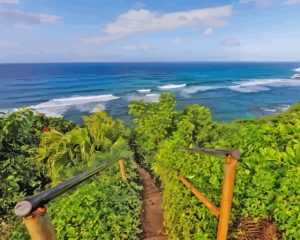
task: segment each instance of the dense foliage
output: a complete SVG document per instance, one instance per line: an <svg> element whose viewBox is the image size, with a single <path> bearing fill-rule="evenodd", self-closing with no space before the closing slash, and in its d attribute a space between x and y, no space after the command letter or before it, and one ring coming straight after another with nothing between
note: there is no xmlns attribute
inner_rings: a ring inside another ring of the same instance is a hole
<svg viewBox="0 0 300 240"><path fill-rule="evenodd" d="M216 239L217 219L200 203L193 197L178 180L178 174L186 177L194 186L202 191L209 199L219 206L223 172L224 160L209 156L191 154L179 151L178 147L200 146L223 149L228 148L239 148L243 155L238 166L237 179L235 184L232 215L231 236L235 235L234 223L238 223L240 217L247 216L260 219L271 219L282 232L284 239L300 239L300 186L299 182L300 160L300 104L296 105L287 112L273 117L254 120L242 120L227 124L220 124L213 121L208 109L198 105L186 106L183 111L175 111L175 101L172 95L167 93L162 95L158 103L146 103L142 101L137 101L130 104L130 112L134 117L135 126L133 136L133 146L141 159L149 165L162 183L164 202L164 218L169 236L173 239Z"/></svg>
<svg viewBox="0 0 300 240"><path fill-rule="evenodd" d="M117 164L101 173L100 176L96 176L90 181L79 187L72 193L61 197L50 203L47 209L52 221L58 239L87 239L91 240L106 239L126 239L131 240L138 239L137 237L141 231L139 227L140 224L141 194L142 189L139 178L136 173L137 167L135 163L130 159L125 162L128 181L122 181L120 175L120 170ZM13 234L12 239L18 240L21 239L30 239L26 231L23 227Z"/></svg>
<svg viewBox="0 0 300 240"><path fill-rule="evenodd" d="M132 160L132 154L127 144L125 127L121 121L112 119L104 112L98 112L90 116L84 117L85 126L78 126L62 119L49 118L33 112L29 109L22 109L16 113L2 116L0 120L1 152L1 176L5 177L1 185L1 208L3 218L1 222L0 235L7 239L12 231L11 239L24 239L29 238L24 228L16 224L19 220L13 219L11 209L17 200L41 190L46 186L55 185L89 168L102 163L110 162L121 157L126 159L125 163L129 177L127 182L122 181L117 164L106 170L100 176L92 178L88 183L83 184L74 191L64 195L49 204L48 210L52 220L59 239L137 239L140 229L141 187L140 180L137 174L137 166Z"/></svg>
<svg viewBox="0 0 300 240"><path fill-rule="evenodd" d="M176 110L176 103L173 95L169 93L161 94L159 103L151 103L133 101L129 106L129 112L134 118L134 127L130 133L121 121L112 119L103 111L84 117L84 126L79 126L60 118L50 118L26 108L10 114L0 114L0 171L1 175L0 190L0 236L5 239L27 239L26 232L18 220L12 217L12 207L16 201L63 181L93 166L122 157L126 159L125 163L129 181L122 182L117 164L52 202L48 206L48 211L52 219L59 239L137 239L140 232L141 184L137 172L137 165L132 159L133 152L127 147L129 143L138 161L151 170L161 184L163 195L164 221L170 239L183 239L200 240L216 238L217 219L179 182L178 176L183 176L218 206L220 202L221 188L223 173L224 159L180 151L179 148L196 146L223 149L238 148L242 154L238 167L235 185L230 232L230 238L235 238L237 225L242 217L250 217L256 219L268 219L274 222L281 232L284 239L299 240L300 234L300 104L296 104L287 111L272 117L238 120L231 123L218 123L213 121L209 109L199 105L186 106L183 110Z"/></svg>
<svg viewBox="0 0 300 240"><path fill-rule="evenodd" d="M106 112L98 112L92 115L84 117L85 127L79 127L79 126L64 134L60 133L59 131L53 130L46 132L42 135L41 142L38 148L33 149L34 155L35 156L34 160L44 166L47 166L47 170L51 177L53 184L57 184L60 181L70 177L76 172L80 172L84 168L93 166L97 162L96 160L104 154L102 153L109 151L113 144L125 135L125 128L122 122L118 120L114 121L108 116Z"/></svg>
<svg viewBox="0 0 300 240"><path fill-rule="evenodd" d="M31 195L37 189L42 189L50 181L39 167L35 165L31 158L30 149L39 145L41 136L45 129L56 129L62 132L70 131L75 125L75 124L63 119L48 118L41 114L37 114L27 108L22 108L17 112L9 114L0 114L0 172L1 176L0 187L0 214L1 218L5 218L10 215L13 204L19 199L26 195Z"/></svg>

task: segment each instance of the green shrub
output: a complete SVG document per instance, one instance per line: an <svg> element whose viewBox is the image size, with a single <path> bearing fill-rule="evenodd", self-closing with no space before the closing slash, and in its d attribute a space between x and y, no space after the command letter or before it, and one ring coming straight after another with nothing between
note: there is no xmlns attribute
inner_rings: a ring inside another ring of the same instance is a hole
<svg viewBox="0 0 300 240"><path fill-rule="evenodd" d="M48 173L52 180L51 184L55 185L85 170L89 167L121 158L126 159L125 164L128 177L128 181L125 182L121 180L120 170L117 163L112 167L100 173L98 177L94 177L87 182L83 183L74 190L64 194L47 205L48 211L57 234L57 239L137 239L140 232L141 186L140 180L137 174L137 166L132 159L132 153L129 149L127 142L124 138L126 132L122 121L112 119L104 112L100 112L84 118L86 126L80 127L76 127L65 133L60 132L54 129L48 129L41 136L40 145L30 150L30 154L34 157L35 162ZM10 239L28 239L29 237L24 227L17 226Z"/></svg>
<svg viewBox="0 0 300 240"><path fill-rule="evenodd" d="M261 119L240 120L227 124L218 124L212 120L208 109L198 105L188 106L182 111L175 111L169 108L163 111L162 115L172 116L170 125L174 128L169 128L160 135L159 130L148 124L156 122L158 111L148 111L156 108L160 103L153 103L133 102L130 109L139 109L138 113L135 111L131 112L135 117L134 138L133 143L138 144L135 148L142 154L144 161L151 165L154 172L159 178L162 184L163 194L164 219L170 238L175 239L216 239L217 220L203 205L196 200L188 190L178 181L177 174L185 177L198 189L217 205L220 203L222 179L223 175L224 159L201 155L190 154L177 150L181 147L197 146L221 149L239 148L242 154L238 167L234 191L233 205L231 219L230 236L234 237L234 223L238 222L241 217L248 216L261 219L272 219L282 232L284 239L299 239L300 203L299 199L300 185L296 176L299 174L300 158L300 103L294 106L284 113ZM152 133L159 141L149 149Z"/></svg>
<svg viewBox="0 0 300 240"><path fill-rule="evenodd" d="M44 130L49 129L58 129L64 132L72 129L76 125L63 119L48 118L41 114L35 113L29 108L21 108L16 112L9 114L0 114L0 173L1 177L0 188L0 236L9 235L9 231L15 226L12 226L16 221L13 216L12 209L17 201L26 196L32 195L37 191L41 191L50 180L47 176L47 173L33 162L31 156L31 150L39 145L41 136Z"/></svg>
<svg viewBox="0 0 300 240"><path fill-rule="evenodd" d="M119 171L119 167L115 167L104 174L96 181L92 182L80 187L72 194L66 197L63 196L57 201L49 206L49 212L53 219L53 223L56 230L58 239L138 239L140 221L141 197L140 197L142 188L136 174L136 167L129 167L127 161L126 168L129 178L127 182L122 182ZM132 161L130 164L135 165Z"/></svg>
<svg viewBox="0 0 300 240"><path fill-rule="evenodd" d="M44 167L51 177L52 181L54 185L73 176L77 173L82 171L88 167L90 167L97 163L97 159L105 152L109 151L113 144L117 142L121 137L125 135L125 128L122 122L118 120L113 120L106 112L102 111L84 117L85 126L81 127L77 127L64 134L54 129L43 133L41 137L40 144L39 146L32 150L35 162Z"/></svg>
<svg viewBox="0 0 300 240"><path fill-rule="evenodd" d="M127 160L125 163L128 180L123 182L121 179L120 170L117 164L101 173L99 177L95 177L87 183L84 183L77 187L73 192L64 194L54 201L49 203L47 206L48 213L51 219L57 235L57 239L87 239L92 240L103 239L137 239L141 231L140 226L141 193L142 189L140 179L137 174L137 165L131 160ZM24 226L14 232L11 239L30 239Z"/></svg>

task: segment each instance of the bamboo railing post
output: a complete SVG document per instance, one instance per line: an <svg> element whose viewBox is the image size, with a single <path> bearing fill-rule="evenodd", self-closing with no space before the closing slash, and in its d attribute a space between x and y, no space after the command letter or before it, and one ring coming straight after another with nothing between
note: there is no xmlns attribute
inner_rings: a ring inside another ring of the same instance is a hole
<svg viewBox="0 0 300 240"><path fill-rule="evenodd" d="M56 240L56 237L54 229L51 223L51 221L47 213L45 208L38 208L38 209L31 213L30 215L23 217L23 221L25 224L29 234L30 235L32 240Z"/></svg>
<svg viewBox="0 0 300 240"><path fill-rule="evenodd" d="M232 204L233 190L238 160L240 159L240 152L237 150L233 150L227 157L226 159L224 173L222 191L221 203L219 220L218 227L217 240L226 240L227 238L228 229L229 225L231 208Z"/></svg>
<svg viewBox="0 0 300 240"><path fill-rule="evenodd" d="M218 217L220 213L220 211L218 207L217 207L207 198L199 191L194 187L193 187L191 183L188 182L185 178L181 177L179 177L179 180L195 195L198 199L199 200L207 207L214 216Z"/></svg>
<svg viewBox="0 0 300 240"><path fill-rule="evenodd" d="M126 169L125 171L124 160L122 159L120 160L119 161L121 174L122 180L125 181L127 180Z"/></svg>

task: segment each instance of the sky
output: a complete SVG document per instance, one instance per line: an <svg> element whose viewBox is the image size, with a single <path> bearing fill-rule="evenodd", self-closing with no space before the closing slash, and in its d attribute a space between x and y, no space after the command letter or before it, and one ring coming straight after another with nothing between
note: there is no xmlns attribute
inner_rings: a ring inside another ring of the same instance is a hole
<svg viewBox="0 0 300 240"><path fill-rule="evenodd" d="M300 61L300 0L234 0L228 1L222 0L142 0L138 1L132 0L0 0L0 63L61 62L120 62L183 61Z"/></svg>

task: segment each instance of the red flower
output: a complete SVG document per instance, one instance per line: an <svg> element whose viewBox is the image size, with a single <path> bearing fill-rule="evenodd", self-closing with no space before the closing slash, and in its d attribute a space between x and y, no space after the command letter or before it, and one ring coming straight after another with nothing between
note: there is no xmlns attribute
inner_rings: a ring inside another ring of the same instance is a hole
<svg viewBox="0 0 300 240"><path fill-rule="evenodd" d="M51 131L50 130L50 128L48 126L44 126L46 127L43 127L42 131L47 132Z"/></svg>

